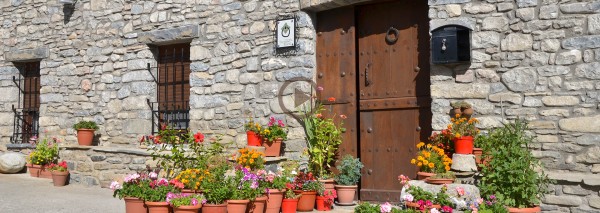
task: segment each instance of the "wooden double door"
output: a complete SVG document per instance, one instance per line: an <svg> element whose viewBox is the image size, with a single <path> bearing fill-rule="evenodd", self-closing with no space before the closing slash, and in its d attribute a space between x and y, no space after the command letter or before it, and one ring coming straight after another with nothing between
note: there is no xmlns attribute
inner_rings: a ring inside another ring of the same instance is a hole
<svg viewBox="0 0 600 213"><path fill-rule="evenodd" d="M317 13L317 84L324 87L321 97L336 97L336 101L330 104L335 113L348 115L343 124L347 130L344 134L344 141L340 148L340 156L350 154L359 157L365 166L362 171L359 196L361 200L386 201L399 201L401 186L396 177L401 174L416 176L416 167L409 162L416 152L415 144L421 141L425 141L431 132L429 56L428 7L426 1L403 0L382 3L353 6Z"/></svg>

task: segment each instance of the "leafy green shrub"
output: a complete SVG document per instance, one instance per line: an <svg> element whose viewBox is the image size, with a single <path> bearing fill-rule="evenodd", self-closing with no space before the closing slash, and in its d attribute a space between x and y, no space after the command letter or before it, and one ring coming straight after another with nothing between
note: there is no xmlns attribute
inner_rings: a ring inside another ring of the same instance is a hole
<svg viewBox="0 0 600 213"><path fill-rule="evenodd" d="M58 155L59 151L57 143L59 139L53 138L50 142L46 136L44 139L37 141L35 148L29 155L27 159L29 163L40 165L46 165L54 162L58 159Z"/></svg>
<svg viewBox="0 0 600 213"><path fill-rule="evenodd" d="M364 166L359 159L354 157L350 155L345 155L342 159L337 167L340 173L335 177L335 181L340 185L344 185L348 186L352 185L356 185L360 179L361 175L361 170Z"/></svg>
<svg viewBox="0 0 600 213"><path fill-rule="evenodd" d="M355 206L354 213L380 213L380 205L376 204L373 205L368 202L362 202L361 204L356 207Z"/></svg>
<svg viewBox="0 0 600 213"><path fill-rule="evenodd" d="M77 130L84 129L89 129L98 130L98 128L97 124L93 121L81 121L73 125L73 129Z"/></svg>
<svg viewBox="0 0 600 213"><path fill-rule="evenodd" d="M532 207L539 204L542 196L548 192L548 186L552 182L543 171L541 163L532 154L529 149L529 145L533 141L532 137L526 134L527 129L527 122L520 120L506 124L501 128L493 130L486 139L486 143L482 143L483 154L482 159L491 158L488 166L484 167L482 171L483 175L479 188L484 196L495 195L502 204L512 207Z"/></svg>

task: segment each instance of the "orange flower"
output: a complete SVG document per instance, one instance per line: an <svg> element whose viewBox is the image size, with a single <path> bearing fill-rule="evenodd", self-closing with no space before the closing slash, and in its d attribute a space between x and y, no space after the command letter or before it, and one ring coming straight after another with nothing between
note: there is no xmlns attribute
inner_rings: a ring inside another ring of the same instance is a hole
<svg viewBox="0 0 600 213"><path fill-rule="evenodd" d="M329 97L328 100L330 102L335 102L336 100L336 98L334 97Z"/></svg>

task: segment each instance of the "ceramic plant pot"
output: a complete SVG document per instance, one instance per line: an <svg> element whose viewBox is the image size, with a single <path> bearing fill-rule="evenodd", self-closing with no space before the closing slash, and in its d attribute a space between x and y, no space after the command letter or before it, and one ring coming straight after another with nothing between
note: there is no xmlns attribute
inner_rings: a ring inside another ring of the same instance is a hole
<svg viewBox="0 0 600 213"><path fill-rule="evenodd" d="M262 197L257 197L254 201L250 201L250 202L246 211L248 213L265 213L265 208L267 203L268 197L266 196L260 196Z"/></svg>
<svg viewBox="0 0 600 213"><path fill-rule="evenodd" d="M53 181L53 185L56 186L65 186L68 180L69 175L69 171L59 172L61 171L52 171L51 173Z"/></svg>
<svg viewBox="0 0 600 213"><path fill-rule="evenodd" d="M259 134L252 131L247 131L247 145L250 146L262 146L262 142L261 138Z"/></svg>
<svg viewBox="0 0 600 213"><path fill-rule="evenodd" d="M474 138L471 136L461 136L463 137L456 138L454 139L455 153L458 154L472 154L473 152L474 142Z"/></svg>
<svg viewBox="0 0 600 213"><path fill-rule="evenodd" d="M297 207L299 199L283 199L282 201L281 208L281 212L284 213L296 213L297 211Z"/></svg>
<svg viewBox="0 0 600 213"><path fill-rule="evenodd" d="M301 196L298 201L298 205L297 210L302 212L311 211L314 209L315 205L316 198L317 192L315 191L309 191L295 190L293 191L297 194L301 194Z"/></svg>
<svg viewBox="0 0 600 213"><path fill-rule="evenodd" d="M417 172L417 179L420 180L425 180L434 175L435 175L435 173L421 172Z"/></svg>
<svg viewBox="0 0 600 213"><path fill-rule="evenodd" d="M281 150L283 138L278 138L277 140L271 141L264 140L263 143L264 148L265 146L265 152L264 152L266 157L279 157L281 154Z"/></svg>
<svg viewBox="0 0 600 213"><path fill-rule="evenodd" d="M147 213L147 209L143 202L144 201L139 198L129 197L125 197L124 199L125 203L126 213Z"/></svg>
<svg viewBox="0 0 600 213"><path fill-rule="evenodd" d="M204 204L202 207L202 213L227 213L227 203L223 203L225 204Z"/></svg>
<svg viewBox="0 0 600 213"><path fill-rule="evenodd" d="M508 208L509 213L537 213L541 212L541 208L538 206L534 206L536 207L528 208Z"/></svg>
<svg viewBox="0 0 600 213"><path fill-rule="evenodd" d="M198 213L199 211L202 206L200 203L199 205L191 206L186 206L172 207L174 213Z"/></svg>
<svg viewBox="0 0 600 213"><path fill-rule="evenodd" d="M321 196L317 196L316 199L316 207L317 211L331 211L331 209L332 203L330 203L326 202L325 197Z"/></svg>
<svg viewBox="0 0 600 213"><path fill-rule="evenodd" d="M250 201L248 200L228 200L227 203L227 213L245 213L247 208Z"/></svg>
<svg viewBox="0 0 600 213"><path fill-rule="evenodd" d="M269 189L269 194L267 195L268 199L266 204L266 208L265 212L268 213L279 213L284 195L285 190Z"/></svg>
<svg viewBox="0 0 600 213"><path fill-rule="evenodd" d="M31 164L27 164L28 170L31 177L39 177L41 168L41 165Z"/></svg>
<svg viewBox="0 0 600 213"><path fill-rule="evenodd" d="M82 146L91 146L93 141L95 129L79 129L78 128L77 133L78 144Z"/></svg>
<svg viewBox="0 0 600 213"><path fill-rule="evenodd" d="M337 192L338 205L354 205L354 199L358 186L356 185L349 186L339 185L335 185L335 188Z"/></svg>
<svg viewBox="0 0 600 213"><path fill-rule="evenodd" d="M172 210L170 205L166 202L153 202L145 201L145 205L146 205L148 209L148 213L170 213Z"/></svg>

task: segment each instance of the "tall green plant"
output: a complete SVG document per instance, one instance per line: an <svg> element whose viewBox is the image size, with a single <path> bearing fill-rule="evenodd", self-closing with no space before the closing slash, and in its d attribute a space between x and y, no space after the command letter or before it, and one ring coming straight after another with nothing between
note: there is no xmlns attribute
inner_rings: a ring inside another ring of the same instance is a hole
<svg viewBox="0 0 600 213"><path fill-rule="evenodd" d="M305 116L302 120L307 138L307 143L309 158L309 169L320 178L325 178L331 176L331 166L335 160L335 157L340 144L342 143L342 134L345 130L343 127L343 121L336 125L333 118L326 118L323 114L325 110L324 106L318 102L314 111L310 108L305 108ZM346 116L340 115L342 119Z"/></svg>
<svg viewBox="0 0 600 213"><path fill-rule="evenodd" d="M526 134L528 128L526 122L521 120L517 120L514 122L505 124L504 127L493 130L481 145L484 152L483 160L489 155L491 159L488 166L483 168L482 172L484 176L479 187L483 195L487 196L494 195L505 205L513 207L532 207L539 204L542 196L548 192L548 187L551 182L543 171L541 163L532 154L529 149L529 145L533 141L532 137Z"/></svg>

